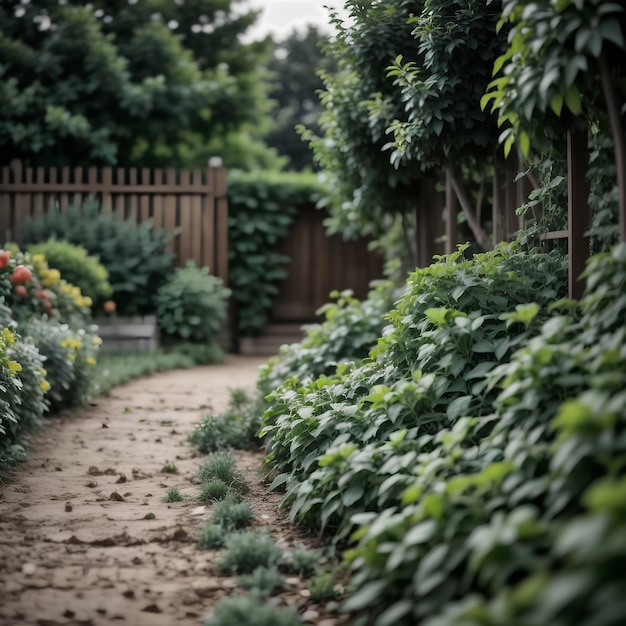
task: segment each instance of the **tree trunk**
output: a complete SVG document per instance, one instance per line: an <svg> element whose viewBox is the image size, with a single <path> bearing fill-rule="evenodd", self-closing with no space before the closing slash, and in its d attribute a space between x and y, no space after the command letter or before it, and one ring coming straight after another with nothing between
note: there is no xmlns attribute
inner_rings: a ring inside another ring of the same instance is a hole
<svg viewBox="0 0 626 626"><path fill-rule="evenodd" d="M614 89L611 83L610 69L606 57L606 53L602 52L599 60L601 80L614 142L617 173L617 182L619 193L619 233L620 241L626 242L626 151L624 137L624 131L621 121L620 111Z"/></svg>
<svg viewBox="0 0 626 626"><path fill-rule="evenodd" d="M480 225L477 219L462 180L450 165L446 170L448 176L463 212L465 215L469 226L479 246L485 250L490 249L490 242L484 230Z"/></svg>

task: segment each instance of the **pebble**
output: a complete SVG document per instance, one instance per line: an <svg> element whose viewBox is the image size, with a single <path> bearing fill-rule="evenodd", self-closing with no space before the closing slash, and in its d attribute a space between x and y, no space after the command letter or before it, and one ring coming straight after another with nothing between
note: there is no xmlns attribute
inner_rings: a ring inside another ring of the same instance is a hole
<svg viewBox="0 0 626 626"><path fill-rule="evenodd" d="M28 576L32 576L35 572L37 568L36 564L30 563L24 563L22 567L22 571L24 575Z"/></svg>
<svg viewBox="0 0 626 626"><path fill-rule="evenodd" d="M319 614L317 611L313 610L306 610L302 615L302 620L306 622L311 622L315 623L318 618L319 618Z"/></svg>

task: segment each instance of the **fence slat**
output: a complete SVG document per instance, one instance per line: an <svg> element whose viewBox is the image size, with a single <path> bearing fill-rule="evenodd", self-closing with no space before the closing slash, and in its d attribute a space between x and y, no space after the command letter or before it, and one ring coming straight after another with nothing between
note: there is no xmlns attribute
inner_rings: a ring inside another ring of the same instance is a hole
<svg viewBox="0 0 626 626"><path fill-rule="evenodd" d="M114 212L118 218L142 221L153 218L156 227L168 230L181 229L181 235L172 241L171 248L176 255L178 264L183 265L187 259L193 259L200 266L206 265L226 282L228 277L227 239L228 235L228 214L225 169L214 168L177 171L172 168L165 170L109 168L25 168L21 162L15 161L7 167L2 167L0 181L0 238L15 237L24 215L43 213L56 204L63 213L71 206L82 207L89 197L94 197L105 212Z"/></svg>

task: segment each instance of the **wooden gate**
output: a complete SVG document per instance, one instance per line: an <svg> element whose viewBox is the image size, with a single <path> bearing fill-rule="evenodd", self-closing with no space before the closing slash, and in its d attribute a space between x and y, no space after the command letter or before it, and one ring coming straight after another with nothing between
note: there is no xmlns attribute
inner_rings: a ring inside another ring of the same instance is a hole
<svg viewBox="0 0 626 626"><path fill-rule="evenodd" d="M288 276L279 285L279 293L270 318L272 323L304 323L316 321L316 310L329 301L330 291L352 289L356 298L363 299L368 294L370 281L382 277L383 263L380 256L368 250L366 241L346 242L338 235L328 237L323 225L324 213L311 206L304 206L299 212L288 235L278 246L276 251L289 257Z"/></svg>
<svg viewBox="0 0 626 626"><path fill-rule="evenodd" d="M188 259L193 259L199 267L207 266L227 284L228 278L227 246L228 238L228 206L226 192L226 171L222 167L190 170L118 168L24 168L19 161L14 161L10 167L3 167L0 172L0 242L17 239L21 222L25 216L37 216L56 204L63 213L70 206L80 207L90 198L96 199L104 211L114 212L120 219L130 219L139 223L152 218L156 227L172 230L180 228L180 234L173 243L178 265L184 265Z"/></svg>

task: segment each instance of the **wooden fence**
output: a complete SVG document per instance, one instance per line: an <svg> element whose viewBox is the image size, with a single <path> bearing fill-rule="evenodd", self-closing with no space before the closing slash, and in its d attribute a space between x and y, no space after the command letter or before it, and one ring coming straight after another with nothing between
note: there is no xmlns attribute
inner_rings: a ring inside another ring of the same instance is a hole
<svg viewBox="0 0 626 626"><path fill-rule="evenodd" d="M91 198L95 199L105 211L113 212L121 219L130 219L138 223L151 219L157 227L169 230L180 229L180 234L172 243L178 265L184 265L188 259L193 259L199 267L207 266L227 284L228 280L228 210L225 169L221 167L189 170L164 169L80 168L24 168L18 160L0 170L0 241L17 240L21 221L26 217L40 215L56 204L63 213L71 206L79 208Z"/></svg>

